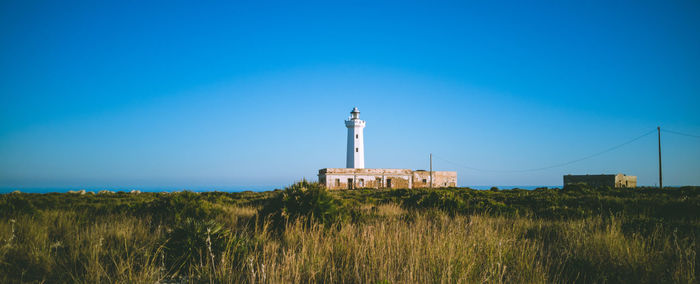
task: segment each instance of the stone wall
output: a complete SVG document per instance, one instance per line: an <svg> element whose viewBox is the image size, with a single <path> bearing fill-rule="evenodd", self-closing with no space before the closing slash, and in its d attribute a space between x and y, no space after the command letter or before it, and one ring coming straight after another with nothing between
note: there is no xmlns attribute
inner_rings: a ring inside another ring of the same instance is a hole
<svg viewBox="0 0 700 284"><path fill-rule="evenodd" d="M433 171L432 175L433 182L432 187L457 187L457 173L453 171ZM419 171L413 171L413 188L430 187L430 180L431 176L430 171L417 170Z"/></svg>
<svg viewBox="0 0 700 284"><path fill-rule="evenodd" d="M623 174L620 174L616 175L615 187L626 188L631 188L636 187L637 180L637 176L628 176Z"/></svg>
<svg viewBox="0 0 700 284"><path fill-rule="evenodd" d="M343 168L328 168L319 170L319 183L330 189L376 188L402 188L429 187L430 172L426 171L414 171L407 169L365 169ZM434 181L433 186L437 187L456 186L457 182L456 178L457 172L449 172L433 171L433 177Z"/></svg>
<svg viewBox="0 0 700 284"><path fill-rule="evenodd" d="M600 175L564 175L564 185L571 184L576 184L581 183L597 187L605 187L603 186L620 188L631 187L636 187L637 176L629 176L622 174L602 174Z"/></svg>

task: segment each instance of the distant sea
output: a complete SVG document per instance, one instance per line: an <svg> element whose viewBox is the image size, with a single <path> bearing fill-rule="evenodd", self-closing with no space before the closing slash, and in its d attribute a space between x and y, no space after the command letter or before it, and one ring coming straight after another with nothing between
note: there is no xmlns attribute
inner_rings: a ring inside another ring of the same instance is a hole
<svg viewBox="0 0 700 284"><path fill-rule="evenodd" d="M28 188L16 187L4 187L0 188L0 194L5 193L10 193L17 190L26 193L64 193L73 190L82 190L91 191L96 193L103 190L107 190L115 192L121 191L126 192L133 190L138 190L142 192L174 192L186 190L196 192L208 192L212 191L225 192L237 192L250 191L259 192L285 188L285 186L257 186L217 186L205 187L201 186L193 187L130 187L132 188L123 187L112 188L106 187L34 187ZM543 185L515 186L510 185L506 186L495 186L500 189L510 189L517 188L531 190L542 187L553 188L561 188L561 186ZM494 186L488 185L478 185L474 186L466 186L473 189L488 190Z"/></svg>
<svg viewBox="0 0 700 284"><path fill-rule="evenodd" d="M267 191L284 188L284 186L211 186L207 187L201 186L197 186L193 187L29 187L25 188L21 187L0 187L0 193L9 193L18 190L25 193L64 193L69 191L84 190L89 192L91 191L96 193L100 191L105 190L116 192L122 191L125 192L129 192L132 190L137 190L143 192L174 192L186 190L194 192L208 192L212 191L227 192L235 192L252 191L256 192Z"/></svg>
<svg viewBox="0 0 700 284"><path fill-rule="evenodd" d="M520 185L509 185L501 186L495 185L497 186L489 185L479 185L475 186L466 186L473 189L485 190L489 190L493 187L497 187L499 189L512 189L516 188L520 189L533 190L537 188L544 188L542 187L551 188L560 188L563 186L557 185L526 185L528 186Z"/></svg>

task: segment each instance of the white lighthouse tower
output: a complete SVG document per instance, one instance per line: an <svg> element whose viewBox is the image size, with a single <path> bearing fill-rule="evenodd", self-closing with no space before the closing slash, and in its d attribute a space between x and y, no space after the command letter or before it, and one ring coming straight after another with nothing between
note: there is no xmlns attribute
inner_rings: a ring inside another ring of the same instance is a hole
<svg viewBox="0 0 700 284"><path fill-rule="evenodd" d="M359 119L359 110L355 107L351 112L351 116L345 122L346 127L348 128L347 153L346 168L364 168L364 152L363 133L363 129L365 126L365 121Z"/></svg>

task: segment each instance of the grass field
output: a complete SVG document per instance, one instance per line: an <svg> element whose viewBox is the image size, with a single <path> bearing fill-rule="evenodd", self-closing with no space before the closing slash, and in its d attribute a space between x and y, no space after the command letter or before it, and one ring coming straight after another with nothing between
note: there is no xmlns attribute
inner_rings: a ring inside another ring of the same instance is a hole
<svg viewBox="0 0 700 284"><path fill-rule="evenodd" d="M362 283L471 283L475 282L506 283L578 282L583 283L697 283L696 241L700 226L700 187L657 189L616 189L576 186L559 189L480 191L463 188L424 190L415 189L369 190L327 192L314 183L300 182L282 191L255 193L129 193L79 194L0 194L0 282L75 283L143 283L147 282L186 283L276 283L339 282Z"/></svg>

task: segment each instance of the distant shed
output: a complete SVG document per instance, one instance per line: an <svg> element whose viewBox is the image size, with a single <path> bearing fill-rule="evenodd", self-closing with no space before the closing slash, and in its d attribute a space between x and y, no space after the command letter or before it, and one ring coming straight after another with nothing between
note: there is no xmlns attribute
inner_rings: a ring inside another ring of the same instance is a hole
<svg viewBox="0 0 700 284"><path fill-rule="evenodd" d="M636 187L637 181L637 176L628 176L619 172L618 174L584 175L564 175L563 179L564 183L564 186L571 184L579 184L581 183L597 187L602 187L604 186L616 188L631 188Z"/></svg>

